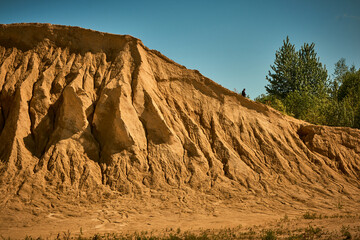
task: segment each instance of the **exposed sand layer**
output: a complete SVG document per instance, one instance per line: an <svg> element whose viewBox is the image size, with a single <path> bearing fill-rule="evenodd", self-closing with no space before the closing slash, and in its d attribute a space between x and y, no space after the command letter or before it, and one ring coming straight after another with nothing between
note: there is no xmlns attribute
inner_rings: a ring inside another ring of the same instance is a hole
<svg viewBox="0 0 360 240"><path fill-rule="evenodd" d="M31 232L44 234L82 227L90 232L124 229L131 230L177 226L187 228L242 225L276 219L286 214L300 215L307 211L330 213L352 213L360 211L360 131L355 129L315 126L284 115L265 105L252 101L224 88L196 71L187 69L154 50L150 50L134 37L109 34L79 28L46 24L13 24L0 26L0 211L0 234L7 236L24 236Z"/></svg>

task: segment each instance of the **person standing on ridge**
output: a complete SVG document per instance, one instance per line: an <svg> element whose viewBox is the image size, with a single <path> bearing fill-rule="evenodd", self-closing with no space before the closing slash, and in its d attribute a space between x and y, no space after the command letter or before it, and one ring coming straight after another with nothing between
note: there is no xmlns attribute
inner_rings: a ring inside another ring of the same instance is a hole
<svg viewBox="0 0 360 240"><path fill-rule="evenodd" d="M245 88L242 90L242 96L245 97L246 97Z"/></svg>

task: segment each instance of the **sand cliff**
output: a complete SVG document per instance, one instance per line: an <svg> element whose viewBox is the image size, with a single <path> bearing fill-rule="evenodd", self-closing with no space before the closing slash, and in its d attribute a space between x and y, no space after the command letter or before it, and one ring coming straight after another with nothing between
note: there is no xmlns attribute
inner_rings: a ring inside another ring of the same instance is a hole
<svg viewBox="0 0 360 240"><path fill-rule="evenodd" d="M42 198L50 200L56 197L71 196L98 201L108 194L156 197L156 193L175 195L180 199L201 194L212 196L222 200L235 199L239 201L257 196L263 198L265 206L314 206L322 208L332 207L341 199L342 205L357 208L360 200L360 131L355 129L315 126L284 115L267 106L254 102L226 89L194 70L190 70L176 63L154 50L148 49L140 40L130 36L116 35L73 27L44 24L13 24L0 26L0 208L12 207L13 198L23 203ZM191 197L187 204L191 205Z"/></svg>

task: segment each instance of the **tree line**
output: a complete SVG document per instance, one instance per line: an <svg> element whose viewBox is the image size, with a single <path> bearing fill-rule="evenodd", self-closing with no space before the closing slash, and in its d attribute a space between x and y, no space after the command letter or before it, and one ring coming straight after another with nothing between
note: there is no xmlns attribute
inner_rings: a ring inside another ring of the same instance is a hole
<svg viewBox="0 0 360 240"><path fill-rule="evenodd" d="M360 69L356 70L354 65L350 67L346 64L346 60L342 58L336 63L334 73L332 77L329 76L326 68L320 61L315 50L315 43L305 43L297 52L295 45L290 43L289 36L283 42L282 47L276 51L274 64L270 66L271 69L266 77L268 84L265 88L267 93L259 96L254 100L267 104L284 113L311 123L316 124L335 126L344 126L356 128L360 128Z"/></svg>

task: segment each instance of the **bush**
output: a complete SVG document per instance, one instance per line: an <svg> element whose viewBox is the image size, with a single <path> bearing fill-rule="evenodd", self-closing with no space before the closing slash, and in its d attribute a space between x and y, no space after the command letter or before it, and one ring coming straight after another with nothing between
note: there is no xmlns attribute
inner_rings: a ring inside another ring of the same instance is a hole
<svg viewBox="0 0 360 240"><path fill-rule="evenodd" d="M303 215L304 219L316 219L316 213L311 213L307 212Z"/></svg>
<svg viewBox="0 0 360 240"><path fill-rule="evenodd" d="M261 238L264 240L275 240L277 239L275 234L274 231L270 230L268 230L264 233L266 234Z"/></svg>

